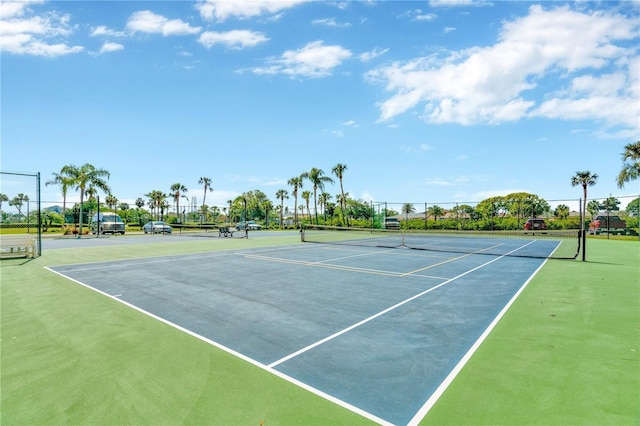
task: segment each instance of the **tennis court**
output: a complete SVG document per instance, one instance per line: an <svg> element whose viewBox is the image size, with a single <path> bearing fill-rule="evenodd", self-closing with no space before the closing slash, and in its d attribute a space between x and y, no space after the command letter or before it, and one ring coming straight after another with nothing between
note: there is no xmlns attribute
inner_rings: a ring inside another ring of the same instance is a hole
<svg viewBox="0 0 640 426"><path fill-rule="evenodd" d="M544 262L543 258L509 256L527 248L533 243L508 241L509 249L502 254L488 256L475 253L458 253L345 245L305 244L53 267L49 269L177 327L379 423L396 424L417 423L429 409L461 366ZM487 241L488 247L495 247L496 241Z"/></svg>

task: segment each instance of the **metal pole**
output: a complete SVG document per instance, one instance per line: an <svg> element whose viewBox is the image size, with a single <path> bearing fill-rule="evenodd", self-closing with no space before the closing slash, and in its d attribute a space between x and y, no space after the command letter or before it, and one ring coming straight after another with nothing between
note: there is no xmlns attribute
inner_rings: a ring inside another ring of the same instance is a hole
<svg viewBox="0 0 640 426"><path fill-rule="evenodd" d="M582 241L582 262L586 261L586 233L584 224L585 214L584 210L583 201L581 198L579 201L581 221L581 227L580 234Z"/></svg>
<svg viewBox="0 0 640 426"><path fill-rule="evenodd" d="M36 178L37 184L36 190L37 192L37 209L38 233L37 231L38 239L38 245L37 252L38 256L41 256L42 238L42 227L41 208L41 204L40 181L40 172L37 172Z"/></svg>

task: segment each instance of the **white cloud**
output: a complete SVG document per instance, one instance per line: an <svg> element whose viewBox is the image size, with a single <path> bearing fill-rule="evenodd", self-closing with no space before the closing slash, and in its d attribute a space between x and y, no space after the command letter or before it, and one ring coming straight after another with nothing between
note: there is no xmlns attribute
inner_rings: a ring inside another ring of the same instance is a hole
<svg viewBox="0 0 640 426"><path fill-rule="evenodd" d="M339 23L334 19L336 18L325 18L323 19L316 19L312 21L312 25L324 26L340 28L346 28L351 26L351 24L349 23Z"/></svg>
<svg viewBox="0 0 640 426"><path fill-rule="evenodd" d="M149 10L134 12L130 17L125 27L130 31L137 32L161 34L164 36L183 35L188 35L197 34L201 31L201 27L193 27L189 24L179 19L170 20L164 16L158 15L150 11Z"/></svg>
<svg viewBox="0 0 640 426"><path fill-rule="evenodd" d="M98 53L100 54L119 51L124 49L124 45L117 43L109 42L105 42L101 47Z"/></svg>
<svg viewBox="0 0 640 426"><path fill-rule="evenodd" d="M201 34L198 40L198 42L207 48L211 48L214 44L221 44L233 49L240 49L248 47L253 47L261 43L268 41L269 39L261 33L245 30L233 30L228 32L218 32L208 31Z"/></svg>
<svg viewBox="0 0 640 426"><path fill-rule="evenodd" d="M359 58L362 62L368 62L374 59L387 53L389 51L388 47L387 49L379 50L376 46L372 51L366 52L360 55Z"/></svg>
<svg viewBox="0 0 640 426"><path fill-rule="evenodd" d="M638 25L636 21L617 15L600 12L585 13L561 7L544 10L540 5L533 5L527 16L504 23L498 42L492 46L472 48L456 52L450 52L444 57L436 55L418 58L370 71L366 76L371 82L384 84L392 96L380 104L380 121L388 120L420 105L424 105L424 120L434 123L457 123L466 125L477 123L497 123L517 120L530 115L564 119L600 119L608 126L630 126L637 131L640 108L638 104L638 62L636 52L621 46L637 38ZM567 86L566 90L535 97L539 80L550 77Z"/></svg>
<svg viewBox="0 0 640 426"><path fill-rule="evenodd" d="M217 0L208 0L197 3L196 8L203 19L221 22L231 17L236 17L240 19L245 19L266 14L274 14L278 12L295 6L309 0L263 0L241 1Z"/></svg>
<svg viewBox="0 0 640 426"><path fill-rule="evenodd" d="M272 75L280 74L295 77L323 77L331 75L332 70L338 66L345 60L352 56L352 52L337 45L325 46L322 41L314 41L297 50L289 50L284 52L280 58L271 58L268 66L255 68L252 71L257 74Z"/></svg>
<svg viewBox="0 0 640 426"><path fill-rule="evenodd" d="M474 0L430 0L428 4L432 7L446 7L467 6L491 5L491 3L486 1Z"/></svg>
<svg viewBox="0 0 640 426"><path fill-rule="evenodd" d="M17 54L50 57L54 57L76 53L83 51L85 47L79 46L72 46L64 42L64 38L68 37L72 34L74 29L71 23L71 18L69 14L61 14L54 12L49 12L41 16L24 16L34 13L26 6L40 2L2 2L0 8L0 36L2 40L0 47L2 51Z"/></svg>
<svg viewBox="0 0 640 426"><path fill-rule="evenodd" d="M103 25L95 27L91 32L89 36L96 37L126 37L128 34L122 31L118 31L110 29Z"/></svg>

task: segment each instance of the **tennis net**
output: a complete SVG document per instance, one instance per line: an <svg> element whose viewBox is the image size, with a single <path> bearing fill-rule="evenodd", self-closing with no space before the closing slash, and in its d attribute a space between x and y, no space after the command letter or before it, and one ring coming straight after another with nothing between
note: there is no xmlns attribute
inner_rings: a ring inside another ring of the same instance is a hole
<svg viewBox="0 0 640 426"><path fill-rule="evenodd" d="M303 242L386 248L401 248L467 254L480 254L498 256L510 256L538 258L575 259L580 251L580 230L519 231L467 231L433 230L424 231L334 227L318 225L306 225L302 228L301 237Z"/></svg>

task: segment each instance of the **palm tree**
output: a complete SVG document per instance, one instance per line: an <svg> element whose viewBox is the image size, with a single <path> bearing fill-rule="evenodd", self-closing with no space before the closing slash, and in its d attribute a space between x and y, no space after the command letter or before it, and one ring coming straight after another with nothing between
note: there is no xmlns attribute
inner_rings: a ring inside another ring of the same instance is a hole
<svg viewBox="0 0 640 426"><path fill-rule="evenodd" d="M439 206L438 205L434 205L434 206L429 207L427 211L434 217L434 221L436 221L437 223L438 217L440 217L444 214L444 210Z"/></svg>
<svg viewBox="0 0 640 426"><path fill-rule="evenodd" d="M115 212L118 201L118 200L114 195L110 194L105 198L105 204L106 204L111 207L114 211Z"/></svg>
<svg viewBox="0 0 640 426"><path fill-rule="evenodd" d="M172 191L171 195L173 198L176 204L176 214L179 219L180 217L179 202L180 198L184 196L184 194L188 191L184 184L177 183L173 183L175 184L171 185L170 190Z"/></svg>
<svg viewBox="0 0 640 426"><path fill-rule="evenodd" d="M322 192L319 196L319 202L324 215L325 224L326 226L326 208L328 203L332 197L329 193L326 192Z"/></svg>
<svg viewBox="0 0 640 426"><path fill-rule="evenodd" d="M586 216L587 192L587 186L592 186L596 184L598 176L597 174L593 174L589 171L579 171L571 178L571 185L576 186L581 185L583 189L583 195L584 199L583 201L582 222L583 227Z"/></svg>
<svg viewBox="0 0 640 426"><path fill-rule="evenodd" d="M301 197L305 200L306 204L307 211L307 215L310 219L310 201L311 192L309 191L303 191L301 195Z"/></svg>
<svg viewBox="0 0 640 426"><path fill-rule="evenodd" d="M9 201L9 199L7 195L3 193L0 193L0 211L2 211L2 203L8 201Z"/></svg>
<svg viewBox="0 0 640 426"><path fill-rule="evenodd" d="M268 230L269 226L269 214L272 209L273 211L273 205L271 201L267 199L262 202L262 207L264 208L265 212L265 226Z"/></svg>
<svg viewBox="0 0 640 426"><path fill-rule="evenodd" d="M66 217L66 200L68 188L73 185L73 183L70 177L61 172L62 173L53 173L54 178L51 180L46 182L44 186L55 185L60 185L61 190L63 198L63 211L62 209L63 225Z"/></svg>
<svg viewBox="0 0 640 426"><path fill-rule="evenodd" d="M346 201L343 186L343 177L344 173L347 169L347 165L339 163L332 169L332 173L339 179L341 194L340 204L342 215L343 224L344 222L348 228L349 225L348 220L348 216L345 216L345 206L343 203Z"/></svg>
<svg viewBox="0 0 640 426"><path fill-rule="evenodd" d="M148 204L153 212L155 209L156 215L155 213L156 220L160 220L160 213L164 206L167 195L161 191L157 190L154 190L149 193L145 194L149 199Z"/></svg>
<svg viewBox="0 0 640 426"><path fill-rule="evenodd" d="M306 172L301 175L301 177L306 178L313 184L314 202L314 211L316 224L318 224L317 198L317 192L319 188L322 192L324 189L324 183L333 183L333 179L327 176L324 176L324 171L320 169L316 168L312 168L309 172Z"/></svg>
<svg viewBox="0 0 640 426"><path fill-rule="evenodd" d="M303 178L300 176L294 177L288 180L287 184L292 186L293 188L292 194L294 198L294 218L295 223L296 227L298 224L297 201L298 193L298 189L303 187Z"/></svg>
<svg viewBox="0 0 640 426"><path fill-rule="evenodd" d="M406 226L408 225L408 215L411 213L415 212L415 207L410 203L406 203L402 205L401 212L405 214Z"/></svg>
<svg viewBox="0 0 640 426"><path fill-rule="evenodd" d="M22 216L21 208L25 202L29 203L29 197L23 193L19 193L19 194L9 201L9 205L12 206L16 207L18 211L18 216Z"/></svg>
<svg viewBox="0 0 640 426"><path fill-rule="evenodd" d="M567 205L563 204L559 204L554 211L554 216L558 217L560 219L565 219L569 216L570 212L570 208Z"/></svg>
<svg viewBox="0 0 640 426"><path fill-rule="evenodd" d="M61 174L69 177L71 185L75 186L76 190L80 190L80 213L79 218L80 226L79 235L82 235L82 221L84 195L87 191L92 192L97 188L102 190L108 194L111 192L107 183L104 178L110 178L110 173L106 170L102 169L98 169L94 166L88 163L78 167L71 165L64 166L61 171Z"/></svg>
<svg viewBox="0 0 640 426"><path fill-rule="evenodd" d="M640 177L640 141L626 145L624 153L622 155L623 167L618 176L617 181L618 188L623 188L624 184Z"/></svg>
<svg viewBox="0 0 640 426"><path fill-rule="evenodd" d="M280 226L282 229L283 225L283 221L284 203L284 199L288 199L289 198L288 193L285 189L281 189L276 192L276 198L280 200Z"/></svg>
<svg viewBox="0 0 640 426"><path fill-rule="evenodd" d="M210 178L206 177L200 177L198 183L203 185L204 187L204 193L202 207L202 211L205 212L206 210L205 206L206 196L207 190L213 191L213 189L211 186L212 181Z"/></svg>

